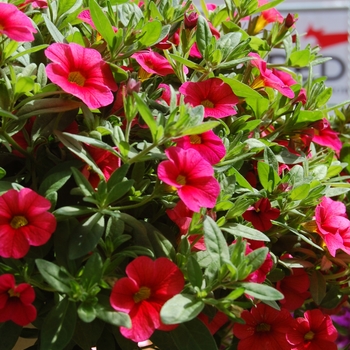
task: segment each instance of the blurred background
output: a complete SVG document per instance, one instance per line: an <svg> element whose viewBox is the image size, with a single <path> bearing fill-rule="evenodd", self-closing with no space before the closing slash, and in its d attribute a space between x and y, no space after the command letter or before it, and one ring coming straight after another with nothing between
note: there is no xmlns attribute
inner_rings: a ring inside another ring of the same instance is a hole
<svg viewBox="0 0 350 350"><path fill-rule="evenodd" d="M276 7L284 17L289 13L294 14L298 14L299 19L296 23L296 29L301 37L301 48L306 47L308 43L313 47L317 45L320 47L320 55L327 57L331 57L333 59L315 67L314 72L314 77L323 76L327 76L326 86L333 88L333 94L329 103L335 104L350 100L350 0L345 1L329 0L308 0L304 1L286 0ZM284 62L283 54L276 49L268 60L274 63ZM224 0L207 0L206 3L214 3L218 5L224 4ZM194 0L194 3L200 7L200 0Z"/></svg>

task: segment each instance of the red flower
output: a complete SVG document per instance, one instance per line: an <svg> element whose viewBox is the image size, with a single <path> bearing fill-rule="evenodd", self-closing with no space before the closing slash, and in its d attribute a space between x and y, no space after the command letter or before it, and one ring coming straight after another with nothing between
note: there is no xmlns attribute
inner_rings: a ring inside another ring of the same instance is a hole
<svg viewBox="0 0 350 350"><path fill-rule="evenodd" d="M171 147L164 151L169 159L160 163L158 167L158 176L160 180L177 189L179 196L189 209L198 213L201 207L212 208L215 206L217 198L220 192L220 186L218 182L214 177L214 170L210 163L205 160L196 150L192 149L184 150L178 147Z"/></svg>
<svg viewBox="0 0 350 350"><path fill-rule="evenodd" d="M28 188L24 188L19 191L12 189L3 194L0 198L0 256L7 258L13 258L18 259L24 257L29 250L30 246L39 246L45 244L50 238L56 227L56 220L53 214L47 211L52 207L50 201Z"/></svg>
<svg viewBox="0 0 350 350"><path fill-rule="evenodd" d="M278 91L283 95L289 98L293 98L295 94L294 93L290 86L296 84L296 81L287 73L275 70L271 70L267 68L267 64L258 54L254 53L249 53L248 56L255 58L250 61L253 66L258 68L261 74L253 81L251 88L256 89L263 87L270 87Z"/></svg>
<svg viewBox="0 0 350 350"><path fill-rule="evenodd" d="M202 312L197 317L205 324L212 335L216 333L219 329L229 321L229 319L227 315L220 311L217 311L215 315L213 317L209 318L210 317Z"/></svg>
<svg viewBox="0 0 350 350"><path fill-rule="evenodd" d="M335 341L337 339L338 333L332 322L332 321L329 315L324 315L319 309L312 309L314 310L309 310L304 313L304 318L302 317L297 318L293 330L288 332L286 336L289 343L292 345L291 350L300 350L304 349L313 350L338 350Z"/></svg>
<svg viewBox="0 0 350 350"><path fill-rule="evenodd" d="M23 13L14 5L9 3L0 2L0 35L5 34L9 38L15 41L22 42L30 42L34 40L33 33L37 32L32 23L29 17Z"/></svg>
<svg viewBox="0 0 350 350"><path fill-rule="evenodd" d="M278 290L284 295L284 299L280 300L281 306L286 309L293 311L302 306L305 300L311 296L308 290L310 286L310 282L307 272L302 268L292 268L292 272L290 276L285 276L282 280L277 282L276 289ZM282 260L286 258L293 258L289 255L285 255L281 257Z"/></svg>
<svg viewBox="0 0 350 350"><path fill-rule="evenodd" d="M270 201L266 198L262 198L252 206L248 208L246 212L242 215L244 219L252 223L255 228L263 232L269 230L272 226L271 220L277 219L280 214L280 210L276 208L271 208Z"/></svg>
<svg viewBox="0 0 350 350"><path fill-rule="evenodd" d="M322 237L331 255L335 257L337 249L341 249L350 255L350 222L346 214L346 208L344 204L338 201L334 201L327 197L322 197L321 202L315 207L315 216L317 228L316 232Z"/></svg>
<svg viewBox="0 0 350 350"><path fill-rule="evenodd" d="M90 155L96 164L100 169L104 175L107 182L113 172L120 167L121 161L120 163L120 158L108 151L95 147L88 145L84 145ZM85 165L82 170L83 175L88 179L93 188L97 188L100 181L99 175L92 170L90 168L88 165Z"/></svg>
<svg viewBox="0 0 350 350"><path fill-rule="evenodd" d="M207 117L221 118L236 114L234 107L239 101L237 96L233 92L230 86L218 78L210 78L206 80L198 82L187 82L182 84L179 89L180 93L185 95L184 102L193 106L204 105L204 116Z"/></svg>
<svg viewBox="0 0 350 350"><path fill-rule="evenodd" d="M240 339L238 346L238 350L249 350L253 349L266 350L290 350L290 345L285 337L292 329L294 320L287 309L276 310L265 304L261 303L249 310L244 310L241 315L245 322L245 324L234 323L233 332L236 337Z"/></svg>
<svg viewBox="0 0 350 350"><path fill-rule="evenodd" d="M14 276L11 274L5 274L0 276L0 322L12 321L21 326L25 326L35 320L37 315L37 310L32 304L35 298L35 293L33 287L26 283L22 283L16 286Z"/></svg>
<svg viewBox="0 0 350 350"><path fill-rule="evenodd" d="M116 91L117 87L110 69L107 63L103 61L101 54L97 50L84 47L74 43L64 44L66 43L53 43L45 51L45 55L53 62L46 66L46 71L48 76L51 81L59 86L66 92L81 99L88 107L93 109L108 105L113 102L114 97L111 91Z"/></svg>
<svg viewBox="0 0 350 350"><path fill-rule="evenodd" d="M209 163L213 165L218 163L226 154L226 150L221 138L216 135L212 130L196 135L187 135L183 137L176 140L176 145L181 148L186 149L192 148L198 151Z"/></svg>
<svg viewBox="0 0 350 350"><path fill-rule="evenodd" d="M174 325L165 325L161 322L160 315L160 311L165 302L175 295L180 293L184 286L184 278L182 273L178 267L173 262L166 258L159 258L154 261L150 258L145 256L141 256L132 261L126 268L126 273L128 277L121 278L115 284L112 290L110 301L113 308L118 311L128 313L131 319L132 325L131 330L121 326L120 330L124 337L131 339L136 342L147 340L151 336L155 329L170 330L174 328Z"/></svg>

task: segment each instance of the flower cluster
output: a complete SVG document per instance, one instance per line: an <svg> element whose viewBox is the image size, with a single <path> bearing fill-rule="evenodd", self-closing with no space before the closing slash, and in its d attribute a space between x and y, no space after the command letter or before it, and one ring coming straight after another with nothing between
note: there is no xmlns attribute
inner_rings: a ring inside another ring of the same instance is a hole
<svg viewBox="0 0 350 350"><path fill-rule="evenodd" d="M203 4L200 10L190 1L34 0L0 2L0 350L11 350L30 323L37 349L134 349L146 346L159 349L270 349L275 350L334 349L347 346L343 328L348 322L350 286L350 245L349 192L350 188L349 101L333 107L326 104L332 93L325 80L312 76L312 67L324 61L318 47L300 47L296 16L290 13L285 19L270 0L225 1L225 5ZM269 53L279 49L286 58L282 64L269 64ZM309 75L300 75L300 68L310 68Z"/></svg>

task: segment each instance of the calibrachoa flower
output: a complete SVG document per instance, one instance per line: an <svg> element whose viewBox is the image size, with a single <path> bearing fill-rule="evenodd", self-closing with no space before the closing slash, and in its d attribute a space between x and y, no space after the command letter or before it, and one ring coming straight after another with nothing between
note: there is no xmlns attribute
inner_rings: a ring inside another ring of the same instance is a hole
<svg viewBox="0 0 350 350"><path fill-rule="evenodd" d="M132 325L131 330L124 327L120 328L121 333L127 338L131 339L136 342L147 340L151 336L155 329L166 330L174 329L174 325L165 325L161 322L160 315L160 311L165 302L175 295L180 293L184 286L184 278L182 273L178 267L173 262L166 258L159 258L153 261L150 257L141 256L129 263L125 270L127 277L120 278L114 285L110 298L111 305L115 310L128 313L131 319Z"/></svg>
<svg viewBox="0 0 350 350"><path fill-rule="evenodd" d="M253 206L249 207L246 212L242 215L244 219L252 223L255 228L263 232L269 230L272 226L271 220L277 219L280 214L280 210L276 208L272 208L270 202L268 198L263 198L256 202Z"/></svg>
<svg viewBox="0 0 350 350"><path fill-rule="evenodd" d="M174 74L174 70L167 59L158 53L150 50L144 50L146 51L141 51L134 54L131 57L135 59L137 63L141 66L144 71L150 75L155 74L162 76L165 76L170 74Z"/></svg>
<svg viewBox="0 0 350 350"><path fill-rule="evenodd" d="M254 90L263 87L270 87L278 91L283 95L289 98L293 98L295 94L294 93L290 86L296 84L296 81L287 73L280 71L275 70L271 70L267 68L267 64L258 54L254 53L249 53L248 56L254 58L254 59L250 61L253 66L259 69L260 74L254 81L251 86Z"/></svg>
<svg viewBox="0 0 350 350"><path fill-rule="evenodd" d="M112 91L116 91L117 87L110 69L107 63L102 59L101 55L97 50L89 48L73 43L68 44L60 43L53 43L45 50L45 54L53 63L47 64L46 71L48 76L51 81L59 86L66 92L81 99L87 106L93 109L108 105L112 103L114 99Z"/></svg>
<svg viewBox="0 0 350 350"><path fill-rule="evenodd" d="M245 324L234 323L233 334L240 339L238 346L238 350L249 350L253 349L266 350L290 350L290 345L285 337L292 329L294 321L288 310L285 309L277 310L263 303L259 303L256 307L252 307L251 311L244 310L241 315L245 322Z"/></svg>
<svg viewBox="0 0 350 350"><path fill-rule="evenodd" d="M56 227L56 220L53 214L47 211L52 207L50 201L39 195L34 191L28 188L23 188L19 191L13 189L6 192L0 198L0 256L6 258L13 258L18 259L23 257L28 253L30 246L39 246L45 244L50 238Z"/></svg>
<svg viewBox="0 0 350 350"><path fill-rule="evenodd" d="M329 122L327 119L323 118L323 119L313 124L314 131L314 135L312 139L313 142L319 145L331 148L332 149L339 153L342 148L342 143L340 139L339 138L339 133L334 131L331 127Z"/></svg>
<svg viewBox="0 0 350 350"><path fill-rule="evenodd" d="M35 292L32 286L26 283L23 283L16 285L14 276L11 274L4 274L0 276L0 322L12 321L21 326L25 326L35 320L37 315L37 309L31 304L35 299Z"/></svg>
<svg viewBox="0 0 350 350"><path fill-rule="evenodd" d="M338 333L332 322L332 321L329 315L324 315L319 309L313 309L305 312L303 317L298 317L294 325L293 330L289 331L286 335L288 342L292 345L291 350L301 350L305 349L312 350L338 350L335 341L337 339Z"/></svg>
<svg viewBox="0 0 350 350"><path fill-rule="evenodd" d="M192 149L185 150L178 147L170 147L164 151L169 159L160 163L158 167L158 176L160 180L177 189L179 196L189 209L198 213L201 207L213 208L220 191L220 186L218 182L214 177L214 171L210 163L205 160L196 150Z"/></svg>
<svg viewBox="0 0 350 350"><path fill-rule="evenodd" d="M204 113L205 117L223 118L237 113L234 107L239 101L238 97L233 92L230 86L218 78L210 78L206 80L198 82L187 82L182 84L179 89L180 93L185 95L184 102L193 106L204 105Z"/></svg>
<svg viewBox="0 0 350 350"><path fill-rule="evenodd" d="M339 201L335 201L327 197L322 197L321 202L315 207L315 218L317 227L316 232L321 236L325 243L330 254L335 257L337 249L340 249L350 254L350 220L347 218L345 205Z"/></svg>
<svg viewBox="0 0 350 350"><path fill-rule="evenodd" d="M284 19L280 12L274 8L269 9L261 12L260 16L258 18L257 22L255 26L254 31L255 34L259 32L264 28L270 23L276 23L274 22L283 23ZM258 0L258 4L260 8L261 7L269 2L266 0Z"/></svg>
<svg viewBox="0 0 350 350"><path fill-rule="evenodd" d="M28 16L20 11L14 4L0 2L0 35L5 35L9 38L16 41L21 42L30 42L34 40L33 33L37 32Z"/></svg>
<svg viewBox="0 0 350 350"><path fill-rule="evenodd" d="M302 306L305 300L310 297L309 289L310 285L310 281L307 272L302 268L291 268L292 271L290 275L285 276L282 280L277 282L276 287L284 296L284 299L280 300L279 302L283 308L293 311ZM291 254L286 254L281 257L282 261L287 258L292 258Z"/></svg>
<svg viewBox="0 0 350 350"><path fill-rule="evenodd" d="M106 150L88 145L84 145L93 160L100 169L104 175L107 182L113 172L120 167L121 162L119 157L112 153ZM97 188L100 181L99 175L92 170L88 165L85 165L81 171L88 180L93 188ZM115 146L114 149L118 149Z"/></svg>
<svg viewBox="0 0 350 350"><path fill-rule="evenodd" d="M186 149L192 148L198 151L209 163L213 165L218 163L226 154L226 150L224 145L222 139L215 134L212 130L210 130L202 134L187 135L179 139L175 140L177 146L181 148Z"/></svg>

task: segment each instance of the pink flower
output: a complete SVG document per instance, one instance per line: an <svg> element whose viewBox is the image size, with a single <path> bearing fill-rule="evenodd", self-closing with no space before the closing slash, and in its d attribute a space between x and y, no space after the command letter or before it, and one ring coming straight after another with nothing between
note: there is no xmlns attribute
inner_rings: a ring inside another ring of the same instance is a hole
<svg viewBox="0 0 350 350"><path fill-rule="evenodd" d="M91 14L89 9L84 9L86 10L81 11L77 17L79 19L88 24L94 29L96 30L96 27L92 19ZM112 27L115 33L116 32L118 31L118 28L114 27Z"/></svg>
<svg viewBox="0 0 350 350"><path fill-rule="evenodd" d="M39 246L45 244L50 238L56 227L56 220L53 214L47 211L52 207L50 201L28 188L24 188L19 191L12 189L0 196L0 256L6 258L13 258L18 259L23 257L28 253L30 246Z"/></svg>
<svg viewBox="0 0 350 350"><path fill-rule="evenodd" d="M271 220L277 219L279 217L280 213L279 209L271 207L270 201L266 198L263 198L258 201L252 206L248 208L246 212L242 215L244 219L252 223L255 228L263 232L269 230L272 226Z"/></svg>
<svg viewBox="0 0 350 350"><path fill-rule="evenodd" d="M290 350L290 345L287 341L286 336L292 329L294 319L293 319L288 310L285 309L277 310L263 303L259 303L256 307L252 307L251 311L244 310L241 315L245 322L245 324L234 323L233 334L240 339L238 346L238 350L249 350L253 349L266 350Z"/></svg>
<svg viewBox="0 0 350 350"><path fill-rule="evenodd" d="M292 345L291 350L301 350L305 349L312 350L338 350L335 341L337 339L338 333L332 322L332 321L329 315L324 315L319 309L313 309L305 312L303 317L298 317L292 330L287 333L286 335L288 342Z"/></svg>
<svg viewBox="0 0 350 350"><path fill-rule="evenodd" d="M186 149L192 148L198 151L209 163L213 165L218 163L226 154L226 150L221 138L216 135L212 130L207 131L202 134L188 135L183 137L175 140L177 146L181 148Z"/></svg>
<svg viewBox="0 0 350 350"><path fill-rule="evenodd" d="M327 197L322 197L320 202L315 209L315 216L317 228L317 232L323 239L331 255L335 257L337 249L341 249L350 255L350 222L346 214L346 208L344 204L338 201L334 201Z"/></svg>
<svg viewBox="0 0 350 350"><path fill-rule="evenodd" d="M111 174L117 169L119 168L121 163L120 158L108 151L88 145L84 145L90 155L96 164L100 169L104 175L106 182L110 178ZM85 165L82 170L83 175L88 179L93 188L97 188L100 181L99 175L92 170L88 165Z"/></svg>
<svg viewBox="0 0 350 350"><path fill-rule="evenodd" d="M21 326L25 326L35 320L37 315L37 309L31 304L35 299L35 292L32 286L26 283L22 283L16 286L14 276L11 274L4 274L0 276L0 323L4 322L11 321Z"/></svg>
<svg viewBox="0 0 350 350"><path fill-rule="evenodd" d="M256 78L251 87L254 89L257 89L263 87L270 87L278 91L283 95L289 98L293 98L295 94L294 93L290 86L296 84L296 81L287 73L275 70L274 71L267 68L267 64L258 54L254 53L249 53L248 56L255 58L249 62L255 67L259 69L260 75Z"/></svg>
<svg viewBox="0 0 350 350"><path fill-rule="evenodd" d="M141 256L132 261L126 268L126 277L119 279L114 286L110 298L110 303L115 310L128 313L131 319L132 325L131 330L121 326L120 330L123 336L136 342L145 341L151 336L155 329L170 330L174 328L174 325L165 325L161 322L160 315L160 311L165 302L175 295L180 293L184 286L184 278L182 272L173 262L166 258L161 257L154 261L150 258L145 256Z"/></svg>
<svg viewBox="0 0 350 350"><path fill-rule="evenodd" d="M111 71L107 63L104 62L100 54L97 50L84 47L74 43L67 44L61 43L53 43L46 49L45 54L52 62L46 68L47 75L51 81L59 86L66 92L81 99L87 106L93 109L108 105L113 102L114 97L112 91L118 90Z"/></svg>
<svg viewBox="0 0 350 350"><path fill-rule="evenodd" d="M181 235L185 235L188 231L191 223L194 212L188 208L182 200L179 200L176 205L173 209L167 209L166 212L169 218L179 227ZM194 241L193 250L197 251L200 250L206 250L204 239L203 235L193 234L188 236L188 240L192 245Z"/></svg>
<svg viewBox="0 0 350 350"><path fill-rule="evenodd" d="M22 42L30 42L34 40L33 33L37 32L32 23L29 17L23 13L13 4L0 2L0 35L3 34L9 38L15 41Z"/></svg>
<svg viewBox="0 0 350 350"><path fill-rule="evenodd" d="M220 190L220 186L218 182L214 177L214 171L210 163L205 160L196 150L192 149L185 150L178 147L171 147L164 151L169 159L160 163L158 167L158 176L160 180L177 189L179 196L189 209L198 213L201 207L212 208L215 206Z"/></svg>
<svg viewBox="0 0 350 350"><path fill-rule="evenodd" d="M342 147L342 143L340 139L339 138L339 133L334 131L331 127L329 122L327 119L323 118L323 119L313 124L314 131L314 135L312 139L313 142L319 145L323 146L328 147L334 150L338 153L341 151Z"/></svg>
<svg viewBox="0 0 350 350"><path fill-rule="evenodd" d="M207 117L221 118L237 114L234 107L239 101L238 97L233 92L230 86L218 78L211 78L200 82L187 82L182 84L179 89L180 93L185 96L184 101L193 106L204 105L204 116Z"/></svg>
<svg viewBox="0 0 350 350"><path fill-rule="evenodd" d="M131 57L134 58L144 71L150 74L156 74L161 76L165 76L170 74L174 74L174 70L167 59L158 53L150 50L145 51L141 51L133 54Z"/></svg>
<svg viewBox="0 0 350 350"><path fill-rule="evenodd" d="M21 9L26 6L30 4L34 8L46 8L48 7L47 2L47 0L26 0L23 4L19 5L20 10Z"/></svg>
<svg viewBox="0 0 350 350"><path fill-rule="evenodd" d="M291 268L292 271L290 275L286 276L280 281L278 281L276 285L276 289L280 291L284 295L284 299L280 300L281 306L286 309L293 311L297 309L302 306L305 300L310 297L309 289L310 285L310 281L307 272L302 268ZM288 254L281 256L282 261L287 258L292 258L292 256Z"/></svg>

